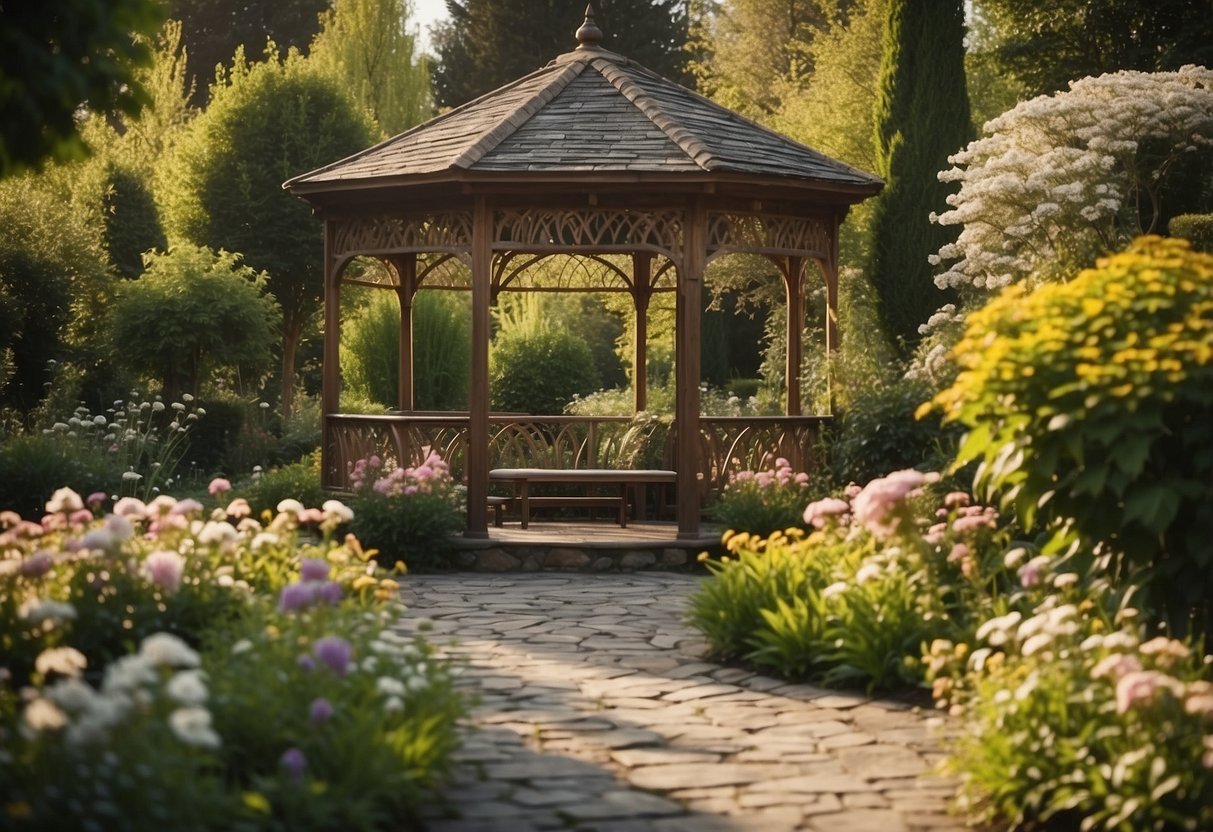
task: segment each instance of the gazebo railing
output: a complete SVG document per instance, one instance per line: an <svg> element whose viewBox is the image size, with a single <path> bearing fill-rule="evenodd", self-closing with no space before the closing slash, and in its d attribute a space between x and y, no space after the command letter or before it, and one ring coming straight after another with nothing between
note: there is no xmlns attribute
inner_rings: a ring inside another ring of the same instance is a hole
<svg viewBox="0 0 1213 832"><path fill-rule="evenodd" d="M529 467L563 469L606 468L645 468L674 469L675 432L668 417L612 417L490 415L490 467ZM327 451L323 482L327 488L348 489L348 472L356 461L376 454L387 463L407 467L419 465L429 448L439 451L457 479L463 479L467 449L468 416L464 414L407 414L375 415L331 414L325 417L324 434ZM818 416L768 416L760 417L700 417L699 481L702 501L723 489L731 472L771 468L779 457L786 458L796 471L813 471L821 465L821 428L831 418Z"/></svg>

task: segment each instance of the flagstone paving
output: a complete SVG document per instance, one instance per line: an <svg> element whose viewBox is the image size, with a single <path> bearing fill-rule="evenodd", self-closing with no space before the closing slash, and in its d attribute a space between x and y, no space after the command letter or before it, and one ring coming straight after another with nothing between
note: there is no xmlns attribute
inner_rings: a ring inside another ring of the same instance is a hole
<svg viewBox="0 0 1213 832"><path fill-rule="evenodd" d="M795 684L703 660L705 643L681 620L699 576L650 572L626 574L547 574L411 576L406 584L406 632L432 625L427 637L461 665L460 685L479 698L465 725L454 778L426 817L430 832L519 832L572 829L581 832L685 832L808 830L812 832L893 832L959 830L965 825L946 810L957 784L930 772L941 756L932 718L907 704Z"/></svg>

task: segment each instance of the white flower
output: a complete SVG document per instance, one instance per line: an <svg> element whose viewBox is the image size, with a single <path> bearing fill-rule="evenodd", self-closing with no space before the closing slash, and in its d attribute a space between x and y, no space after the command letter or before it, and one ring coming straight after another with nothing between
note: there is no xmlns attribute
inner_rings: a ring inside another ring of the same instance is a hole
<svg viewBox="0 0 1213 832"><path fill-rule="evenodd" d="M68 724L67 715L48 699L39 697L29 703L24 712L24 724L35 732L51 731L63 729Z"/></svg>
<svg viewBox="0 0 1213 832"><path fill-rule="evenodd" d="M151 583L170 594L176 593L180 587L184 573L185 565L185 560L178 552L162 550L151 553L145 560L141 570L145 578Z"/></svg>
<svg viewBox="0 0 1213 832"><path fill-rule="evenodd" d="M169 681L165 688L166 694L180 705L191 706L200 706L205 704L208 698L208 690L205 683L205 674L200 670L194 669L177 672Z"/></svg>
<svg viewBox="0 0 1213 832"><path fill-rule="evenodd" d="M1023 656L1031 656L1051 645L1053 637L1048 633L1038 633L1025 640L1021 648L1021 652Z"/></svg>
<svg viewBox="0 0 1213 832"><path fill-rule="evenodd" d="M140 645L139 656L154 666L166 666L193 668L200 665L199 655L182 640L173 634L161 632L150 635Z"/></svg>
<svg viewBox="0 0 1213 832"><path fill-rule="evenodd" d="M73 620L77 617L75 608L69 603L33 597L26 599L18 609L18 617L34 625L52 625L69 620Z"/></svg>
<svg viewBox="0 0 1213 832"><path fill-rule="evenodd" d="M846 592L848 585L845 581L839 581L828 586L822 591L821 596L824 599L829 599L840 595Z"/></svg>
<svg viewBox="0 0 1213 832"><path fill-rule="evenodd" d="M376 687L377 691L385 696L402 696L406 693L406 688L403 682L395 678L385 676L381 676L376 681Z"/></svg>
<svg viewBox="0 0 1213 832"><path fill-rule="evenodd" d="M136 655L123 656L109 663L105 669L102 685L102 693L106 695L125 694L155 683L158 679L154 666L144 656Z"/></svg>
<svg viewBox="0 0 1213 832"><path fill-rule="evenodd" d="M385 712L398 712L404 710L404 702L400 697L392 696L386 699L382 706L382 710Z"/></svg>
<svg viewBox="0 0 1213 832"><path fill-rule="evenodd" d="M89 710L99 696L93 687L80 679L70 677L59 680L46 691L45 696L65 711L71 714L78 714Z"/></svg>
<svg viewBox="0 0 1213 832"><path fill-rule="evenodd" d="M45 649L35 660L35 668L38 673L45 676L51 673L56 673L62 676L79 677L87 665L87 659L81 652L70 646Z"/></svg>
<svg viewBox="0 0 1213 832"><path fill-rule="evenodd" d="M232 645L231 650L231 655L239 655L249 651L253 648L253 643L248 639L241 639Z"/></svg>
<svg viewBox="0 0 1213 832"><path fill-rule="evenodd" d="M988 620L979 627L975 634L978 641L988 641L990 636L995 633L1005 635L1012 628L1022 620L1021 612L1013 611L1005 615Z"/></svg>
<svg viewBox="0 0 1213 832"><path fill-rule="evenodd" d="M209 711L201 707L183 707L172 712L169 716L168 720L170 727L179 740L188 745L204 748L218 748L221 744L220 738L212 727L212 719Z"/></svg>
<svg viewBox="0 0 1213 832"><path fill-rule="evenodd" d="M207 521L198 534L199 542L209 545L213 544L226 545L235 542L238 535L236 529L230 524L224 521Z"/></svg>
<svg viewBox="0 0 1213 832"><path fill-rule="evenodd" d="M287 498L278 503L277 508L278 513L285 514L299 515L305 510L304 506L298 500Z"/></svg>
<svg viewBox="0 0 1213 832"><path fill-rule="evenodd" d="M868 581L879 577L882 571L879 565L874 563L868 562L863 565L857 572L855 576L856 583L862 584Z"/></svg>
<svg viewBox="0 0 1213 832"><path fill-rule="evenodd" d="M69 513L83 509L84 505L81 496L73 490L67 487L56 490L45 506L47 513L53 514L64 513Z"/></svg>
<svg viewBox="0 0 1213 832"><path fill-rule="evenodd" d="M337 500L327 500L322 504L322 509L327 519L331 519L342 523L351 521L354 515L353 511L343 503Z"/></svg>

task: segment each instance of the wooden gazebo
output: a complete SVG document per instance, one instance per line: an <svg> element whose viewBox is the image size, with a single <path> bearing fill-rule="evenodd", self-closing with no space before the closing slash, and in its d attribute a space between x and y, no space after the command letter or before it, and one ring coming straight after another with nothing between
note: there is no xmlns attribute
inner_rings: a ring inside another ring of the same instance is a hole
<svg viewBox="0 0 1213 832"><path fill-rule="evenodd" d="M765 441L761 455L800 459L820 420L802 415L799 386L806 264L815 260L826 280L826 348L836 348L837 233L849 206L879 191L881 181L770 131L606 49L590 8L576 35L578 46L537 71L365 151L285 182L284 187L309 203L323 220L325 244L325 323L323 407L323 477L330 488L345 485L348 463L371 452L390 452L405 465L425 446L444 447L468 484L468 537L488 537L488 473L504 429L489 408L490 308L501 290L541 290L532 271L537 261L554 255L575 256L584 274L602 290L628 292L634 300L637 333L633 371L635 410L645 410L646 311L653 292L676 292L675 407L669 465L677 472L676 511L679 538L698 538L703 487L721 482L731 464ZM700 325L705 267L714 257L737 252L763 255L776 264L785 281L788 307L786 415L732 424L700 417ZM361 256L388 263L386 285L398 293L401 307L400 400L396 415L358 417L339 413L340 288L364 279L346 274L346 266ZM471 292L471 365L468 413L422 414L413 409L411 307L418 288L462 288ZM595 465L594 424L565 464Z"/></svg>

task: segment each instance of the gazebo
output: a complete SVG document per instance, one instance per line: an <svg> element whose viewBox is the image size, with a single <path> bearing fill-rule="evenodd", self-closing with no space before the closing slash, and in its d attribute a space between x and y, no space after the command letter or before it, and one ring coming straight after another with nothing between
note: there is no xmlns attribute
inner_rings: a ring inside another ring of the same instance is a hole
<svg viewBox="0 0 1213 832"><path fill-rule="evenodd" d="M800 462L821 418L803 415L799 383L808 263L817 262L826 284L826 350L837 348L838 228L850 206L880 191L880 180L779 135L600 46L602 35L588 7L574 48L547 66L380 144L288 181L284 187L311 205L325 226L322 481L334 489L345 485L350 462L373 452L388 452L403 464L415 464L423 447L442 447L467 484L469 537L488 537L489 472L504 443L543 436L548 444L572 440L546 416L542 430L522 419L489 413L490 309L499 292L586 289L630 293L637 314L632 387L636 412L646 410L646 312L654 292L675 292L675 411L667 465L676 471L675 497L678 538L698 538L703 494L726 478L730 464L753 463L781 455ZM700 331L705 269L713 257L749 252L772 260L784 279L788 309L786 415L745 420L705 419L700 414ZM389 266L377 283L398 293L400 305L399 411L385 417L340 414L341 285L366 281L346 268L358 257L378 258ZM420 288L462 289L471 293L471 362L467 413L420 413L413 407L412 304ZM593 420L576 432L575 448L552 454L553 465L593 466L601 461ZM541 287L534 267L554 255L574 258L582 277Z"/></svg>

